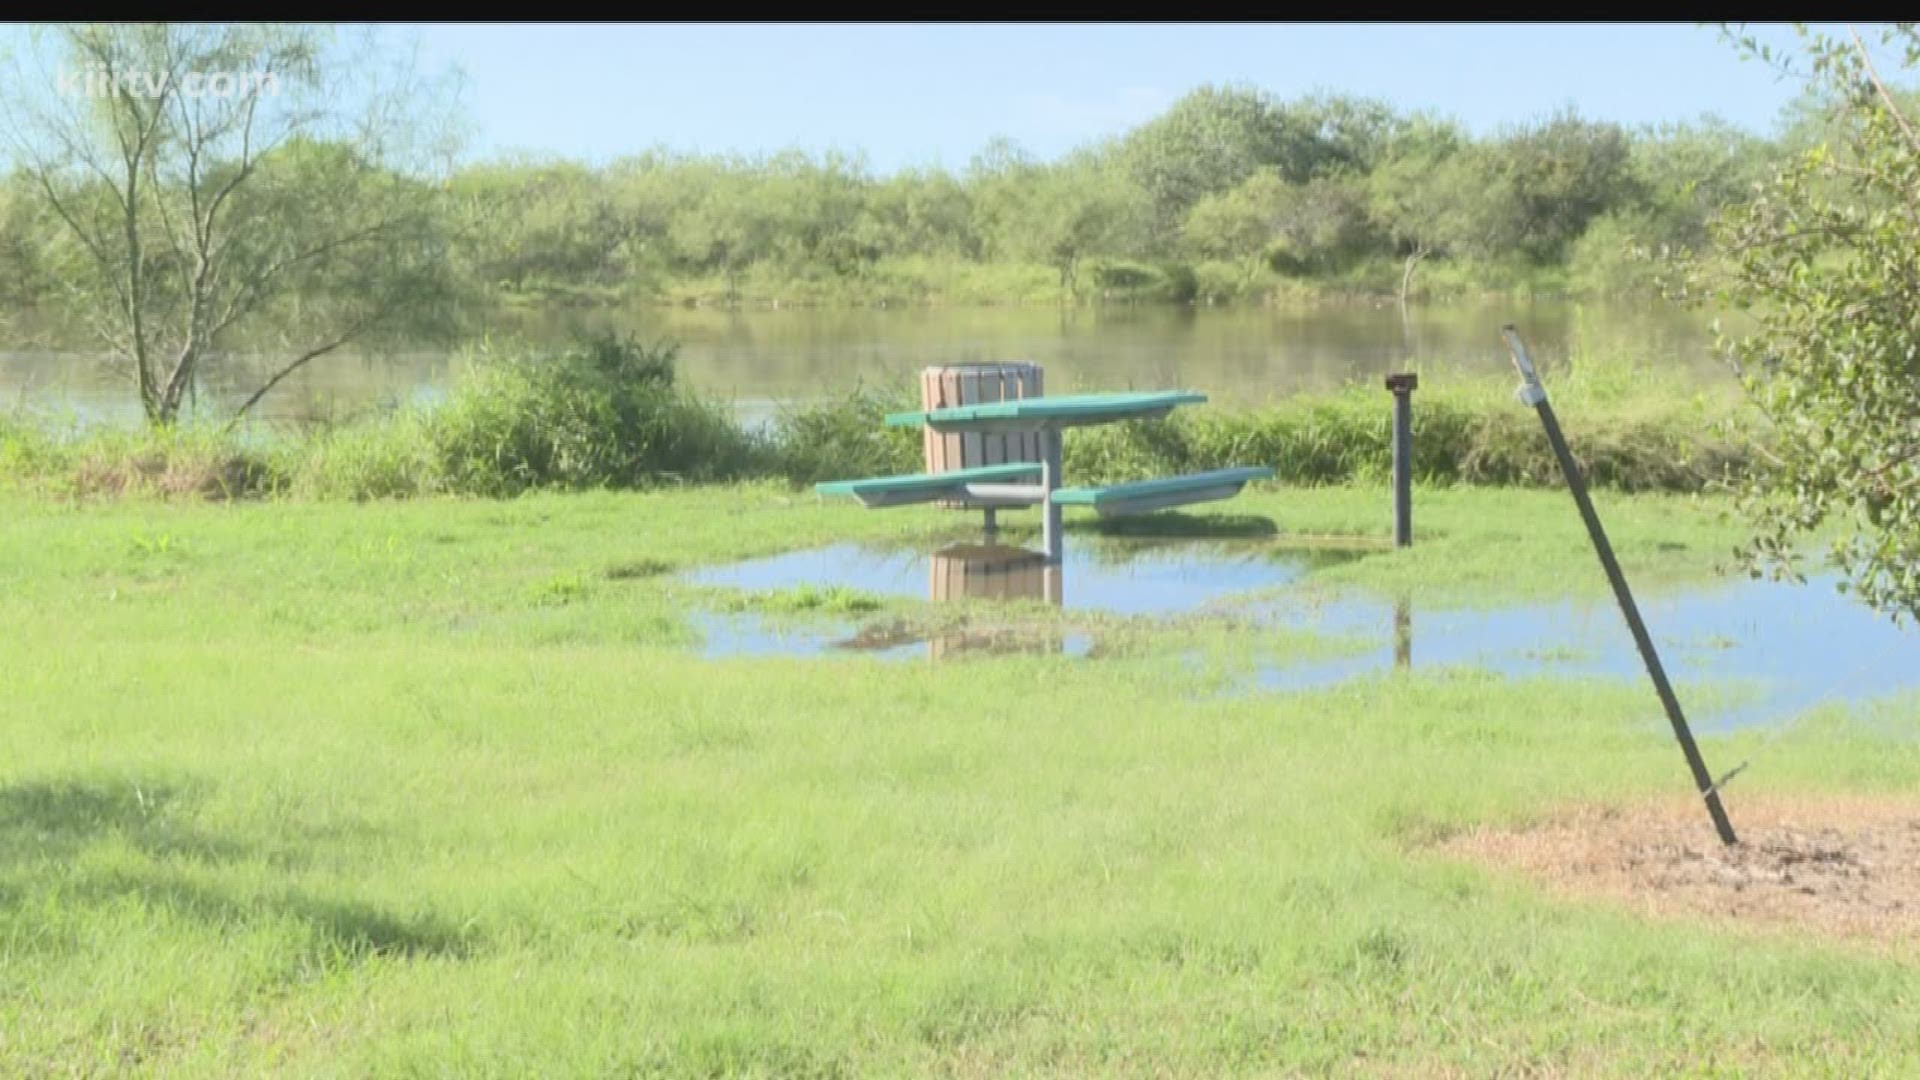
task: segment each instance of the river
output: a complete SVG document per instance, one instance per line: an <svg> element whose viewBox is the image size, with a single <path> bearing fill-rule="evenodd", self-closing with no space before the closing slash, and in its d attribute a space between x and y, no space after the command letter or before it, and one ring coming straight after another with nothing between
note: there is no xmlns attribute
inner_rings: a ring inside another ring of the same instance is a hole
<svg viewBox="0 0 1920 1080"><path fill-rule="evenodd" d="M417 345L324 357L278 387L259 409L262 419L319 422L438 395L482 339L496 352L559 347L577 332L608 328L680 343L681 377L704 392L732 402L744 417L768 416L779 404L818 398L855 386L913 385L917 369L932 364L1021 358L1046 365L1049 391L1149 388L1195 388L1230 406L1252 404L1409 368L1430 372L1506 369L1498 330L1509 320L1519 325L1548 371L1571 356L1627 357L1696 371L1703 381L1730 378L1713 357L1706 319L1651 301L1631 305L1536 301L1418 306L1404 314L1391 302L1330 304L1294 308L1153 306L727 310L656 306L577 308L560 306L501 309L473 319L474 337L468 345ZM22 409L90 424L136 422L139 412L126 374L74 343L36 345L24 334L0 354L0 412ZM209 371L198 398L201 411L218 416L258 383L267 363L231 362Z"/></svg>

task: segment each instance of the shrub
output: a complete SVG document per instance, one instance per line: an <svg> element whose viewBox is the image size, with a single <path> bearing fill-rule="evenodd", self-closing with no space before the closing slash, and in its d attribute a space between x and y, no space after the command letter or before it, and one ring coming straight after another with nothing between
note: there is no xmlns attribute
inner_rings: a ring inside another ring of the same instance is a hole
<svg viewBox="0 0 1920 1080"><path fill-rule="evenodd" d="M722 479L742 474L752 466L753 442L719 407L698 399L675 385L673 345L644 346L628 338L608 334L592 337L558 356L475 363L464 373L449 400L426 416L426 436L439 486L455 493L504 496L535 488L635 487L664 480Z"/></svg>

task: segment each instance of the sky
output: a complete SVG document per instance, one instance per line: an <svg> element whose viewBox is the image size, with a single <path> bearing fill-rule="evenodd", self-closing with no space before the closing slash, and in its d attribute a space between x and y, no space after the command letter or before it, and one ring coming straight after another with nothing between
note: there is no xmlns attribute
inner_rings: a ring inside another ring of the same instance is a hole
<svg viewBox="0 0 1920 1080"><path fill-rule="evenodd" d="M997 135L1047 159L1151 118L1184 92L1206 83L1246 82L1286 98L1319 90L1379 97L1403 109L1432 109L1481 134L1573 104L1585 116L1633 125L1714 115L1759 133L1769 132L1797 86L1756 61L1744 60L1712 27L1691 23L1656 24L759 24L435 24L404 27L432 68L456 65L466 74L463 101L472 125L470 157L525 150L599 162L658 145L681 151L756 153L787 149L862 151L879 172L926 164L959 168ZM1755 25L1749 29L1779 43L1794 40L1784 25Z"/></svg>

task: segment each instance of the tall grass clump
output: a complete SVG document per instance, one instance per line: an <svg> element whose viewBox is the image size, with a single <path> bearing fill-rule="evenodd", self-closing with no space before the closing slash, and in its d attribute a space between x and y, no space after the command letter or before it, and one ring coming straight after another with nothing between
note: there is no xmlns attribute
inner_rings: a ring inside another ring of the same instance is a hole
<svg viewBox="0 0 1920 1080"><path fill-rule="evenodd" d="M41 427L4 414L0 414L0 488L18 486L26 479L43 474L49 467L50 441Z"/></svg>
<svg viewBox="0 0 1920 1080"><path fill-rule="evenodd" d="M920 429L884 426L885 414L919 408L918 398L905 389L885 393L861 385L842 397L782 411L776 418L769 437L773 468L780 475L798 484L832 479L917 472L923 464L923 437Z"/></svg>
<svg viewBox="0 0 1920 1080"><path fill-rule="evenodd" d="M301 445L289 479L288 493L299 497L362 500L408 498L446 491L434 442L431 413L425 410L412 410L378 421L344 425L310 435Z"/></svg>

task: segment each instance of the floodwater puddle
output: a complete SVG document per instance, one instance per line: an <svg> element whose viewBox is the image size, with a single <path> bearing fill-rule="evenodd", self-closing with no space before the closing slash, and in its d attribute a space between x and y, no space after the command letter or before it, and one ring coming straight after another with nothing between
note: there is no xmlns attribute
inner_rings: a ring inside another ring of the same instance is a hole
<svg viewBox="0 0 1920 1080"><path fill-rule="evenodd" d="M692 584L758 593L796 589L849 589L871 594L946 602L966 600L1026 601L1065 609L1123 616L1163 616L1193 613L1221 603L1237 603L1250 593L1292 583L1317 568L1362 557L1369 549L1283 547L1270 542L1178 540L1168 541L1115 540L1067 545L1062 561L1051 565L1039 551L991 543L955 543L933 552L845 543L692 571L682 578ZM785 631L753 617L708 615L698 617L708 655L820 655L855 653L890 659L929 655L1037 653L1084 657L1094 650L1092 635L1056 625L966 625L949 629L918 628L902 620L855 627L841 622L824 633L817 627Z"/></svg>
<svg viewBox="0 0 1920 1080"><path fill-rule="evenodd" d="M1377 549L1291 546L1271 541L1180 539L1109 539L1069 544L1058 566L1029 549L986 543L956 543L932 552L846 543L691 571L682 581L770 595L785 590L843 591L944 602L1002 600L1122 617L1169 617L1226 609L1266 627L1358 644L1333 656L1283 656L1258 666L1233 692L1306 690L1392 669L1472 667L1511 677L1600 677L1645 683L1647 675L1620 613L1610 597L1487 608L1433 606L1313 588L1312 571L1363 557ZM1920 631L1900 627L1836 590L1834 577L1797 584L1749 580L1729 581L1642 596L1639 605L1689 716L1703 732L1780 723L1827 703L1860 704L1920 687ZM973 609L951 625L892 616L783 626L751 614L696 615L707 655L868 656L889 660L1023 654L1083 657L1100 654L1095 633L1025 613L1015 604L1002 616Z"/></svg>
<svg viewBox="0 0 1920 1080"><path fill-rule="evenodd" d="M1690 716L1702 730L1724 730L1783 722L1827 702L1862 703L1920 687L1920 631L1900 626L1837 591L1832 576L1798 584L1745 580L1638 599L1665 668ZM1648 677L1623 618L1611 598L1478 610L1417 607L1413 602L1345 597L1317 605L1274 604L1264 614L1281 626L1379 641L1370 651L1329 659L1267 665L1255 673L1255 687L1270 690L1312 689L1384 669L1473 666L1513 677L1549 675L1594 676L1643 681ZM1688 690L1710 684L1743 692L1727 702L1689 701Z"/></svg>
<svg viewBox="0 0 1920 1080"><path fill-rule="evenodd" d="M844 543L693 571L684 579L694 584L757 591L802 587L844 587L882 595L934 599L1022 599L1042 601L1069 609L1129 616L1185 614L1259 590L1292 583L1317 568L1365 556L1367 550L1282 547L1271 543L1178 541L1156 543L1127 541L1067 545L1060 565L1050 566L1039 552L1002 545L967 543L950 545L935 552Z"/></svg>

